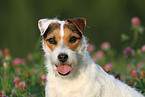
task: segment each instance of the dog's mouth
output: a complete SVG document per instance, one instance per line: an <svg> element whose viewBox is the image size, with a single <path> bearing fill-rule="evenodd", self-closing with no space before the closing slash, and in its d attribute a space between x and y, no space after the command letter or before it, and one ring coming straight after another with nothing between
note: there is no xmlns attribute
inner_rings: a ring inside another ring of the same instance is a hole
<svg viewBox="0 0 145 97"><path fill-rule="evenodd" d="M56 65L56 70L60 75L65 76L69 74L71 72L72 68L71 66L63 64L64 65Z"/></svg>

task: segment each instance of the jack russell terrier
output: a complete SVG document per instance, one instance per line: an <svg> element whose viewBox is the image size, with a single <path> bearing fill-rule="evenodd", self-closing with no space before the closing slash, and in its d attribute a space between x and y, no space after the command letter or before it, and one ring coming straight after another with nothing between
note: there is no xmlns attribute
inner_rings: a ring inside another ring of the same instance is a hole
<svg viewBox="0 0 145 97"><path fill-rule="evenodd" d="M45 53L47 72L48 70L45 92L45 97L142 97L144 96L135 90L135 89L130 87L122 82L116 79L112 76L108 74L98 65L93 62L87 50L87 43L86 39L84 35L84 31L86 26L86 20L83 18L75 18L73 19L69 19L62 21L61 21L57 19L40 19L38 23L39 28L41 33L42 38L43 36L42 43L43 49Z"/></svg>

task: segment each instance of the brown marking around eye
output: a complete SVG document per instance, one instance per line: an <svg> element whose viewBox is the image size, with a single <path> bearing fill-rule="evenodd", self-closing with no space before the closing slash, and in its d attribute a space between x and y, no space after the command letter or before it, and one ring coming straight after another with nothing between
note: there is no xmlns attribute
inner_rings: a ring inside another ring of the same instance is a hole
<svg viewBox="0 0 145 97"><path fill-rule="evenodd" d="M74 23L69 23L66 21L65 25L64 23L64 28L67 28L73 32L76 33L81 37L82 37L82 33L77 29L76 25L72 24Z"/></svg>
<svg viewBox="0 0 145 97"><path fill-rule="evenodd" d="M50 33L47 33L46 39L45 37L44 40L44 45L46 45L52 50L50 51L55 51L53 50L57 47L60 40L61 39L60 34L60 28L58 28L54 30ZM55 40L57 43L56 44L52 44L48 42L49 41L47 40L51 38L55 38Z"/></svg>
<svg viewBox="0 0 145 97"><path fill-rule="evenodd" d="M72 31L66 27L64 27L64 32L63 41L67 47L68 46L71 50L75 51L75 50L78 46L81 41L81 37L76 33ZM78 38L75 43L73 43L69 42L71 37L73 37L73 36L77 38Z"/></svg>

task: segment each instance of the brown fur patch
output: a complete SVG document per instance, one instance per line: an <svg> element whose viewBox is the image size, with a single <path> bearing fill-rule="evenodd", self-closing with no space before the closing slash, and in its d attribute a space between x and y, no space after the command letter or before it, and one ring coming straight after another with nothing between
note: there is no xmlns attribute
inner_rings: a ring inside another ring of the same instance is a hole
<svg viewBox="0 0 145 97"><path fill-rule="evenodd" d="M46 38L48 34L52 32L56 29L60 28L60 24L57 22L53 23L51 23L45 32L43 36L45 38Z"/></svg>
<svg viewBox="0 0 145 97"><path fill-rule="evenodd" d="M82 34L81 33L73 23L68 23L66 20L64 27L65 28L67 28L73 32L76 33L81 37L82 37Z"/></svg>
<svg viewBox="0 0 145 97"><path fill-rule="evenodd" d="M86 26L86 19L84 18L76 18L72 19L68 19L66 20L66 24L73 23L79 31L83 34L84 34L84 30Z"/></svg>
<svg viewBox="0 0 145 97"><path fill-rule="evenodd" d="M55 48L56 47L57 47L60 40L61 39L60 34L60 28L58 28L56 29L51 32L47 34L46 38L44 38L44 44L48 46L51 50L52 52ZM49 43L49 41L47 40L51 38L55 38L55 41L58 43L54 44Z"/></svg>
<svg viewBox="0 0 145 97"><path fill-rule="evenodd" d="M66 45L67 46L72 50L74 51L78 46L81 40L81 37L76 33L72 31L66 27L64 27L64 33L63 40ZM77 37L78 38L75 43L71 43L70 40L72 37Z"/></svg>

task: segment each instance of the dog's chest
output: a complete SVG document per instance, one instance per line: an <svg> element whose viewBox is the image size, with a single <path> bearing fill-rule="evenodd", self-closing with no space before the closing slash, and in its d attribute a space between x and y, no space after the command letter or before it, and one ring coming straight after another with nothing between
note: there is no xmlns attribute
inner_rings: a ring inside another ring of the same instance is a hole
<svg viewBox="0 0 145 97"><path fill-rule="evenodd" d="M46 87L49 88L45 90L49 90L48 97L88 97L89 94L89 97L97 97L97 96L99 93L99 91L96 92L96 87L99 89L100 86L99 83L94 83L93 85L91 81L91 83L86 80L87 79L82 79L81 81L79 80L74 82L70 82L68 85L68 83L64 84L66 83L62 84L61 82L61 85L58 81L58 83L49 83L50 86ZM94 86L95 84L95 88Z"/></svg>
<svg viewBox="0 0 145 97"><path fill-rule="evenodd" d="M77 89L75 90L71 88L65 88L67 89L62 88L58 88L57 86L57 88L56 87L48 89L51 90L49 92L49 96L47 97L82 97L82 96L84 93L81 93L83 92L79 89L78 91ZM84 95L83 97L86 97ZM71 89L71 90L70 91L70 89Z"/></svg>

